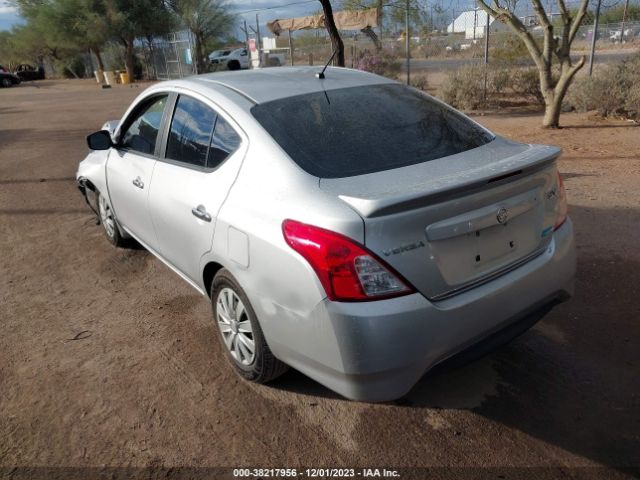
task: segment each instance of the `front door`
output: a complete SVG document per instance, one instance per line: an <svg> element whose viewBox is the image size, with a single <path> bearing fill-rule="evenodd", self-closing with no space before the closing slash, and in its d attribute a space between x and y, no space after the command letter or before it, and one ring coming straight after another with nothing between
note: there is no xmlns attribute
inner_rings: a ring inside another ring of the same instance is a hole
<svg viewBox="0 0 640 480"><path fill-rule="evenodd" d="M167 138L165 153L156 163L149 199L149 205L158 240L158 252L170 263L182 273L196 283L200 280L200 258L211 249L217 214L238 173L244 150L240 136L227 120L216 111L203 99L198 99L181 93L177 99Z"/></svg>
<svg viewBox="0 0 640 480"><path fill-rule="evenodd" d="M123 125L117 147L110 152L107 164L107 178L110 201L118 222L137 239L154 249L156 245L156 237L148 208L148 199L154 168L156 164L159 130L168 98L166 94L146 99L132 113Z"/></svg>

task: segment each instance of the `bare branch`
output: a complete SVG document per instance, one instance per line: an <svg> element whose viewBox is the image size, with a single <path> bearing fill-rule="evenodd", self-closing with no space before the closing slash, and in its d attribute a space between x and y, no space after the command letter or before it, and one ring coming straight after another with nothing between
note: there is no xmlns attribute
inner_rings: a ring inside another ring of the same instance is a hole
<svg viewBox="0 0 640 480"><path fill-rule="evenodd" d="M567 8L564 0L556 0L561 14L562 24L562 33L561 37L560 46L556 48L555 52L560 62L568 60L570 64L569 49L570 45L569 38L569 33L570 29L571 17L570 13Z"/></svg>
<svg viewBox="0 0 640 480"><path fill-rule="evenodd" d="M544 60L549 64L551 61L551 55L554 50L555 42L553 36L553 27L543 7L541 0L531 0L536 16L543 28L544 35L543 56Z"/></svg>
<svg viewBox="0 0 640 480"><path fill-rule="evenodd" d="M588 0L582 0L579 8L573 20L568 37L568 44L570 45L573 41L577 33L578 29L579 29L586 14L588 6Z"/></svg>
<svg viewBox="0 0 640 480"><path fill-rule="evenodd" d="M510 26L515 33L522 39L530 53L534 61L539 68L543 68L542 53L534 38L517 16L506 8L499 6L497 0L493 0L494 7L490 7L485 0L477 0L477 4L486 12L498 20Z"/></svg>
<svg viewBox="0 0 640 480"><path fill-rule="evenodd" d="M543 6L541 0L531 0L533 7L535 13L540 23L544 27L548 27L552 26L551 22L547 16Z"/></svg>
<svg viewBox="0 0 640 480"><path fill-rule="evenodd" d="M568 20L569 22L571 19L570 14L568 10L564 1L565 0L557 0L558 7L564 21Z"/></svg>

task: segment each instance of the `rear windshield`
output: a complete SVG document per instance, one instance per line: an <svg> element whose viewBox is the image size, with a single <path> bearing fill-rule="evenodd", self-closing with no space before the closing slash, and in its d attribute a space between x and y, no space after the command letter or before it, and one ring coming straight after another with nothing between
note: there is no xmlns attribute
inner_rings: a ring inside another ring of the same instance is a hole
<svg viewBox="0 0 640 480"><path fill-rule="evenodd" d="M425 162L473 149L491 141L495 137L462 115L419 92L398 84L353 87L291 97L255 105L250 112L297 164L307 172L320 178L339 178L377 172Z"/></svg>

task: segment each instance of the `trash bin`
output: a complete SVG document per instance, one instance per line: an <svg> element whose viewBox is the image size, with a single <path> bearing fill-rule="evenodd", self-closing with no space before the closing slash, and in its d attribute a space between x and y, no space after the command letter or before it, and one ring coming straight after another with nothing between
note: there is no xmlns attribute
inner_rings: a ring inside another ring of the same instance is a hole
<svg viewBox="0 0 640 480"><path fill-rule="evenodd" d="M114 85L116 84L116 80L115 73L112 71L105 71L104 74L105 82L109 85Z"/></svg>
<svg viewBox="0 0 640 480"><path fill-rule="evenodd" d="M124 72L122 73L120 73L120 82L123 84L129 84L130 82L130 81L128 73Z"/></svg>

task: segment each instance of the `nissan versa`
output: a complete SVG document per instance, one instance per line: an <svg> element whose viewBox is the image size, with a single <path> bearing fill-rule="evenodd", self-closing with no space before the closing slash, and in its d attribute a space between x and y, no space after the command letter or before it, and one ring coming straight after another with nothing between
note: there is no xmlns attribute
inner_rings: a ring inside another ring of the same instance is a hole
<svg viewBox="0 0 640 480"><path fill-rule="evenodd" d="M477 344L483 345L500 336L518 334L572 294L575 270L575 248L564 188L557 169L558 147L517 143L498 136L434 98L377 75L333 67L320 76L316 66L208 74L157 84L142 92L119 121L111 121L87 139L91 151L79 167L76 181L99 218L109 241L119 247L134 238L212 302L214 319L231 363L245 379L266 383L293 367L347 398L369 401L386 401L405 395L430 368Z"/></svg>

